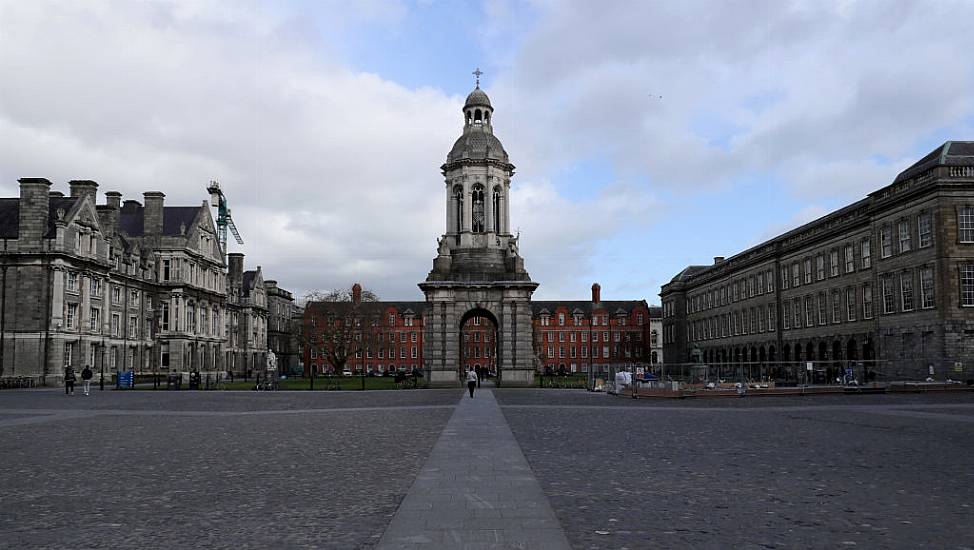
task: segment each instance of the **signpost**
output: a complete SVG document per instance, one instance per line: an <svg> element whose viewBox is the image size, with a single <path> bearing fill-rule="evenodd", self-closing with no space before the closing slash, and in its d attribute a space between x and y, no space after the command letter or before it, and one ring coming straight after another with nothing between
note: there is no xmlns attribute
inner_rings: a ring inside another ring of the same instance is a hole
<svg viewBox="0 0 974 550"><path fill-rule="evenodd" d="M122 371L118 373L118 384L120 388L125 388L130 389L134 388L134 371Z"/></svg>

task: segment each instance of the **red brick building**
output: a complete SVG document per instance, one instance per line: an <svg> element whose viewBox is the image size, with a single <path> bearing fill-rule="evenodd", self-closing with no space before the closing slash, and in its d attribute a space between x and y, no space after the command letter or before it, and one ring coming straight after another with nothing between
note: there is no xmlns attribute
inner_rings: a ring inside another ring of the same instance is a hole
<svg viewBox="0 0 974 550"><path fill-rule="evenodd" d="M532 301L533 344L536 372L588 372L592 366L595 372L606 372L610 366L621 368L653 364L659 336L651 320L658 322L661 315L660 307L649 307L644 300L601 301L599 284L594 284L590 301ZM334 342L347 359L344 369L353 373L424 369L423 314L427 306L425 302L384 302L309 302L305 308L304 321L305 330L304 355L305 372L328 373L333 370L326 341ZM491 318L474 315L467 320L460 331L463 369L485 367L496 373L497 343L497 328Z"/></svg>
<svg viewBox="0 0 974 550"><path fill-rule="evenodd" d="M601 301L600 287L597 283L592 285L592 297L590 301L532 301L535 350L539 371L546 373L565 373L588 372L591 367L594 372L606 372L610 366L621 367L643 366L653 363L653 338L650 317L658 318L661 314L660 308L648 306L645 300Z"/></svg>

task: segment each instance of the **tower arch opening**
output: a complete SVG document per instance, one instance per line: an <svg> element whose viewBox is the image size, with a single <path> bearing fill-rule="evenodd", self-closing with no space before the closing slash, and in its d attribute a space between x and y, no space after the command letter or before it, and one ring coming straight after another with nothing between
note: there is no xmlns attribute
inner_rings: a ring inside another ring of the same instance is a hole
<svg viewBox="0 0 974 550"><path fill-rule="evenodd" d="M461 357L458 373L459 380L463 383L467 370L474 367L485 378L498 376L498 366L497 357L499 349L499 326L496 318L488 309L477 307L468 311L461 317L459 329Z"/></svg>

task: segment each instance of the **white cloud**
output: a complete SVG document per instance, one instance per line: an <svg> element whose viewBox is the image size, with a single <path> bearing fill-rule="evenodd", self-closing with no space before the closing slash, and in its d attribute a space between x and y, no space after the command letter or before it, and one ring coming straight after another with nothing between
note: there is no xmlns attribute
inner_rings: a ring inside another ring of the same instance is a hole
<svg viewBox="0 0 974 550"><path fill-rule="evenodd" d="M0 6L0 195L15 196L17 177L42 176L57 182L88 177L133 199L146 190L164 190L169 204L199 204L209 179L221 180L245 241L249 265L262 264L266 276L293 290L341 286L360 280L387 298L417 298L444 224L441 163L460 130L460 98L433 87L409 88L349 66L347 49L373 32L400 33L409 8L402 2L319 3L316 17L282 4L182 0L138 2L84 2L7 2ZM653 197L691 195L762 173L782 182L801 201L854 200L883 185L914 159L918 144L948 129L958 139L971 138L974 109L974 74L963 64L974 3L787 2L533 2L528 9L506 0L489 0L482 25L451 32L477 32L496 66L488 91L496 108L495 129L518 168L512 205L512 225L523 228L522 253L543 297L585 297L595 252L623 234L648 230L638 222L650 208L666 209ZM587 199L570 199L553 174L592 159L610 164L612 173ZM649 273L635 256L630 271L640 275L603 286L651 298L672 274ZM667 232L665 211L651 216Z"/></svg>

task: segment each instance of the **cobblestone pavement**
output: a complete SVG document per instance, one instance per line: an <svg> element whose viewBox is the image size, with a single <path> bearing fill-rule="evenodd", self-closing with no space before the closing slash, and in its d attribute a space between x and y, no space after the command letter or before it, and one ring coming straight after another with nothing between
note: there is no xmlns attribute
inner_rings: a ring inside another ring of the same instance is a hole
<svg viewBox="0 0 974 550"><path fill-rule="evenodd" d="M974 548L974 394L833 396L673 401L619 398L582 391L499 389L494 392L506 421L573 548ZM373 548L382 535L455 410L462 391L454 390L310 393L94 391L91 397L47 391L0 391L0 547L23 548Z"/></svg>
<svg viewBox="0 0 974 550"><path fill-rule="evenodd" d="M574 548L974 548L974 421L974 394L938 395L829 396L809 398L768 398L684 401L634 400L578 391L537 390L496 390L496 396L512 430Z"/></svg>
<svg viewBox="0 0 974 550"><path fill-rule="evenodd" d="M370 548L378 540L450 417L461 394L458 390L442 391L259 394L252 392L95 392L88 398L47 391L0 392L0 548Z"/></svg>

